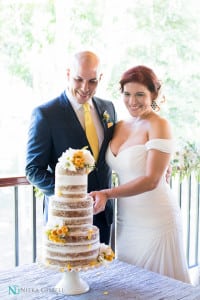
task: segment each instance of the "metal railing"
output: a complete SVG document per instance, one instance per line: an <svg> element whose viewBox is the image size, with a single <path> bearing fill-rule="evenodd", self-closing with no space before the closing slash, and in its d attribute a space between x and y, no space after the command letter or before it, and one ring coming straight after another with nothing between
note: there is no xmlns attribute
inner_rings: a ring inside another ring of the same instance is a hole
<svg viewBox="0 0 200 300"><path fill-rule="evenodd" d="M183 222L185 239L185 243L188 266L191 268L198 266L200 263L200 236L199 238L200 230L200 183L196 182L191 176L190 178L183 182L177 180L171 179L171 186L175 193L178 193L178 197L183 216ZM15 241L14 246L14 256L15 266L18 266L20 264L19 259L19 204L19 187L29 185L26 177L22 176L20 177L4 178L0 178L0 188L13 187L14 211L14 229L13 227ZM36 199L33 187L30 185L31 190L32 188L32 198L29 205L32 205L32 239L30 251L32 251L32 262L36 261L37 251L37 236L36 219L37 221L36 205L37 199ZM113 240L114 230L112 232L112 242ZM1 219L0 221L0 231L1 229ZM1 199L0 200L0 210L1 208Z"/></svg>
<svg viewBox="0 0 200 300"><path fill-rule="evenodd" d="M14 241L15 239L14 245L15 249L14 250L14 258L15 266L19 266L19 187L21 186L30 185L30 184L24 176L19 176L21 177L0 178L0 188L11 187L13 188L14 210L14 229L13 227L14 235ZM34 191L34 189L30 186L32 189L32 198L30 204L31 202L32 208L32 244L31 242L32 248L32 262L34 262L36 258L36 250L37 246L36 239L36 199ZM1 201L0 203L0 209L1 207ZM1 220L0 222L0 227L1 225Z"/></svg>
<svg viewBox="0 0 200 300"><path fill-rule="evenodd" d="M198 266L200 263L200 236L199 238L200 232L200 183L196 179L195 175L192 175L182 181L179 179L181 178L171 179L171 187L178 197L179 204L181 209L183 221L183 228L185 239L185 248L188 265L191 268Z"/></svg>

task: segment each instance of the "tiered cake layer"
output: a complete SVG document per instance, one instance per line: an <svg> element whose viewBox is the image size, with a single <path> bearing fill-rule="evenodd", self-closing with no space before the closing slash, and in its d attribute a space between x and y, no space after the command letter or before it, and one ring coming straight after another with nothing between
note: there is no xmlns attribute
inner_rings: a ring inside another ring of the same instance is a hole
<svg viewBox="0 0 200 300"><path fill-rule="evenodd" d="M99 231L97 227L93 226L66 227L65 225L56 229L51 230L47 231L47 237L45 241L45 245L44 249L46 258L50 264L56 265L68 268L74 267L76 266L81 267L96 264L100 246L99 241ZM66 228L70 230L65 233L62 233L63 230L64 232Z"/></svg>
<svg viewBox="0 0 200 300"><path fill-rule="evenodd" d="M62 169L58 164L56 168L55 191L55 195L49 198L49 216L48 223L45 229L45 234L43 252L43 256L48 264L68 268L89 266L97 264L100 246L99 237L99 229L95 226L92 225L93 221L93 199L87 195L87 175L83 172L73 172Z"/></svg>

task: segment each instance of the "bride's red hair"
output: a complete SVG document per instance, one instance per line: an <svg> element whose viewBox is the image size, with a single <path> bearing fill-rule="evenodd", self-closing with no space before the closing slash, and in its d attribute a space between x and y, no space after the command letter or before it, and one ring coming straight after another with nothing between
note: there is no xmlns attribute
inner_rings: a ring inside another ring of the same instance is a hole
<svg viewBox="0 0 200 300"><path fill-rule="evenodd" d="M136 82L141 84L147 87L147 88L150 92L155 93L157 99L158 93L161 87L161 83L158 79L153 70L145 66L141 65L138 66L134 67L129 69L125 72L123 74L119 83L120 83L120 88L121 92L123 92L125 84L131 82Z"/></svg>

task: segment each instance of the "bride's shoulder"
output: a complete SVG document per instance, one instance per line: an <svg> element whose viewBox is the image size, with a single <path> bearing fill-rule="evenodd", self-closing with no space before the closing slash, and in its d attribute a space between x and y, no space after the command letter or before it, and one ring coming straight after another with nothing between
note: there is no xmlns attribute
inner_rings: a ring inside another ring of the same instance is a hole
<svg viewBox="0 0 200 300"><path fill-rule="evenodd" d="M165 118L164 117L157 114L154 114L153 118L150 119L150 123L155 124L159 124L165 126L169 126L169 121Z"/></svg>
<svg viewBox="0 0 200 300"><path fill-rule="evenodd" d="M172 130L171 125L168 120L160 116L158 116L151 120L149 130L149 136L151 136L151 138L158 137L166 139L170 139L172 136Z"/></svg>

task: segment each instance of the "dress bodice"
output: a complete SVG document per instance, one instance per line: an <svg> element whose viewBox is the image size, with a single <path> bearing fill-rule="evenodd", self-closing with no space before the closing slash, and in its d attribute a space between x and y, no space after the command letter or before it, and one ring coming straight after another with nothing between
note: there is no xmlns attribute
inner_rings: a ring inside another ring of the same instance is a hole
<svg viewBox="0 0 200 300"><path fill-rule="evenodd" d="M118 175L121 183L126 182L137 177L145 174L146 160L147 154L149 150L154 149L159 150L159 151L172 154L174 150L174 141L169 139L153 139L148 141L144 144L134 145L124 149L115 156L112 152L109 145L106 155L106 160L109 165Z"/></svg>

